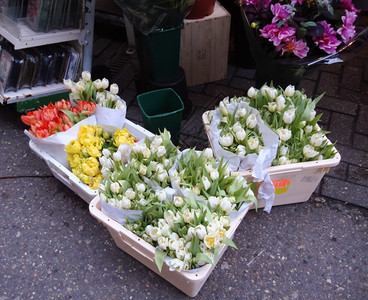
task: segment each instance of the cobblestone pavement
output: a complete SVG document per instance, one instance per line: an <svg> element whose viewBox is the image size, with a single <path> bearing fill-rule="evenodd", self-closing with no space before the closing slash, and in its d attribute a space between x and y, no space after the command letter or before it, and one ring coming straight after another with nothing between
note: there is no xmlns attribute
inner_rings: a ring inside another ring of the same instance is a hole
<svg viewBox="0 0 368 300"><path fill-rule="evenodd" d="M318 111L323 113L322 124L324 129L330 130L329 139L337 142L336 146L342 157L339 165L331 169L308 201L301 203L274 207L269 215L262 211L249 211L233 238L239 250L228 249L215 268L195 299L367 299L368 291L368 68L368 44L356 55L344 63L325 66L304 79L300 85L310 97L326 92L318 107ZM11 105L0 107L1 162L0 179L0 300L15 299L183 299L188 298L172 285L118 248L106 228L90 215L87 204L71 190L53 177L47 165L30 150L19 115ZM203 112L212 108L225 96L243 95L253 83L254 70L229 65L227 79L190 88L189 95L194 106L191 116L182 122L181 147L195 146L200 150L208 145L201 118ZM136 91L132 73L134 66L124 64L117 76L122 96L128 104L128 118L142 125L141 115L136 101ZM105 49L96 42L95 54L100 56L113 47L121 47L116 42Z"/></svg>

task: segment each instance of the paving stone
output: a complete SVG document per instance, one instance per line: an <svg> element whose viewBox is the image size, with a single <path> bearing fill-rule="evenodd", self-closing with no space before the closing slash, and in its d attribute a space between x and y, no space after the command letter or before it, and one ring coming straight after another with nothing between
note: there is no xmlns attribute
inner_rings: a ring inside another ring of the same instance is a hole
<svg viewBox="0 0 368 300"><path fill-rule="evenodd" d="M364 64L364 70L363 79L364 81L368 81L368 61L365 61Z"/></svg>
<svg viewBox="0 0 368 300"><path fill-rule="evenodd" d="M354 102L355 103L359 105L360 104L366 104L367 102L368 93L366 94L365 95L364 90L365 88L363 87L362 91L355 91L344 88L341 89L339 98L344 101Z"/></svg>
<svg viewBox="0 0 368 300"><path fill-rule="evenodd" d="M136 99L137 93L135 89L127 88L128 89L123 89L119 94L119 95L126 103L127 107L129 107Z"/></svg>
<svg viewBox="0 0 368 300"><path fill-rule="evenodd" d="M142 113L138 105L134 103L128 107L126 116L127 118L128 119L138 124L143 124L142 115Z"/></svg>
<svg viewBox="0 0 368 300"><path fill-rule="evenodd" d="M305 94L309 97L312 97L315 89L316 87L316 82L311 80L303 79L299 84L297 87L298 90L304 90Z"/></svg>
<svg viewBox="0 0 368 300"><path fill-rule="evenodd" d="M357 205L368 208L368 200L367 196L368 192L368 187L349 182L334 178L329 177L325 177L323 183L321 194L327 197Z"/></svg>
<svg viewBox="0 0 368 300"><path fill-rule="evenodd" d="M353 126L355 120L353 116L350 116L338 113L332 113L331 118L330 124L328 129L331 133L328 134L329 138L332 142L337 141L339 144L350 145L352 144Z"/></svg>
<svg viewBox="0 0 368 300"><path fill-rule="evenodd" d="M331 167L329 171L325 176L337 178L342 180L346 180L347 178L348 163L341 161L340 162L337 166Z"/></svg>
<svg viewBox="0 0 368 300"><path fill-rule="evenodd" d="M318 80L319 74L320 73L318 68L316 69L314 69L310 71L306 71L308 72L304 75L304 79L307 79L315 81Z"/></svg>
<svg viewBox="0 0 368 300"><path fill-rule="evenodd" d="M323 96L321 100L317 103L317 107L320 108L324 108L324 109L350 115L357 116L358 106L357 104L344 99L335 98L326 96Z"/></svg>
<svg viewBox="0 0 368 300"><path fill-rule="evenodd" d="M320 71L325 72L337 74L340 74L343 67L343 64L341 63L336 63L332 64L325 64L320 67Z"/></svg>
<svg viewBox="0 0 368 300"><path fill-rule="evenodd" d="M361 150L365 150L365 152L368 148L368 135L365 135L356 133L355 135L354 133L353 147Z"/></svg>
<svg viewBox="0 0 368 300"><path fill-rule="evenodd" d="M219 99L218 97L209 96L207 95L190 92L189 92L188 96L194 106L199 107L208 107L211 103L213 107L218 103Z"/></svg>
<svg viewBox="0 0 368 300"><path fill-rule="evenodd" d="M325 72L322 72L320 78L317 89L317 93L321 95L324 91L326 94L324 95L332 97L338 97L339 77L338 75Z"/></svg>
<svg viewBox="0 0 368 300"><path fill-rule="evenodd" d="M234 77L230 82L229 86L233 88L242 90L246 91L251 87L253 86L253 81L245 78L238 77Z"/></svg>
<svg viewBox="0 0 368 300"><path fill-rule="evenodd" d="M216 97L221 94L225 97L229 96L230 97L237 96L241 96L246 95L246 91L229 87L222 86L211 83L207 85L204 90L205 95L211 96L215 96ZM251 85L254 86L254 85L255 84Z"/></svg>
<svg viewBox="0 0 368 300"><path fill-rule="evenodd" d="M356 149L346 146L338 144L337 146L336 144L336 148L339 152L341 156L341 161L356 165L363 167L368 167L368 152Z"/></svg>
<svg viewBox="0 0 368 300"><path fill-rule="evenodd" d="M359 107L359 111L357 124L356 127L356 131L360 133L368 134L368 105L360 105Z"/></svg>
<svg viewBox="0 0 368 300"><path fill-rule="evenodd" d="M320 126L323 125L324 125L323 128L328 128L328 124L329 125L332 113L331 111L324 109L319 108L317 107L316 109L317 115L322 114L322 115L318 123Z"/></svg>
<svg viewBox="0 0 368 300"><path fill-rule="evenodd" d="M342 87L346 88L351 90L360 91L361 82L362 74L363 71L361 65L358 67L347 65L348 66L344 66L342 77Z"/></svg>
<svg viewBox="0 0 368 300"><path fill-rule="evenodd" d="M361 185L368 186L368 168L365 168L353 165L350 165L348 171L348 181Z"/></svg>
<svg viewBox="0 0 368 300"><path fill-rule="evenodd" d="M255 70L253 69L238 68L235 74L235 76L241 77L249 79L254 80L255 72Z"/></svg>

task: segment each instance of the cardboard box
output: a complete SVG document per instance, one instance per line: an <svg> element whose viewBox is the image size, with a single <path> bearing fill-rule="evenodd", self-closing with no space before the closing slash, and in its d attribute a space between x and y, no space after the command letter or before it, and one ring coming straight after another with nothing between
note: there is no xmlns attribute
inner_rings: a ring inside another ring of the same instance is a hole
<svg viewBox="0 0 368 300"><path fill-rule="evenodd" d="M195 20L184 20L184 27L181 33L180 65L184 69L188 86L193 86L224 79L227 77L228 56L230 32L230 26L231 16L217 1L214 10L211 15L201 19Z"/></svg>
<svg viewBox="0 0 368 300"><path fill-rule="evenodd" d="M270 178L274 185L275 191L274 206L296 203L307 201L316 189L323 177L329 170L330 168L339 164L341 157L338 152L333 158L329 159L283 165L270 167L267 169L270 175ZM202 116L202 118L205 130L208 137L211 148L213 148L209 127L208 112L205 112ZM253 179L251 170L237 172L249 180ZM263 200L258 200L258 208L262 208L266 206Z"/></svg>
<svg viewBox="0 0 368 300"><path fill-rule="evenodd" d="M39 157L45 161L53 175L60 181L73 191L85 201L89 204L93 198L94 198L98 195L98 191L92 189L87 185L80 181L80 179L76 176L67 168L60 163L48 153L40 149L31 139L29 142L30 149L35 152ZM142 127L128 120L125 120L124 126L128 129L131 134L139 139L143 139L146 137L153 138L154 134L150 132Z"/></svg>
<svg viewBox="0 0 368 300"><path fill-rule="evenodd" d="M190 297L194 297L196 296L216 265L207 264L195 272L191 271L170 271L168 266L164 263L161 272L159 272L154 259L155 253L155 248L150 244L145 241L105 214L101 210L100 198L97 196L90 202L89 207L91 215L104 224L119 248L139 261ZM252 205L248 205L246 209L236 218L231 223L227 236L231 238L233 237L236 229ZM222 243L218 259L219 261L228 246Z"/></svg>

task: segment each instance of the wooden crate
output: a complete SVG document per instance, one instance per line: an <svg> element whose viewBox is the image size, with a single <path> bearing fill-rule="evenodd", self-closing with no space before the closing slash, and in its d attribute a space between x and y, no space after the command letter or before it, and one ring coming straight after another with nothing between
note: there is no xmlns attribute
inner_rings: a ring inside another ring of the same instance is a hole
<svg viewBox="0 0 368 300"><path fill-rule="evenodd" d="M188 86L193 86L219 80L225 79L227 74L230 28L231 15L216 1L214 12L209 16L202 19L194 20L184 20L184 27L181 33L181 43L180 64L185 71L187 83Z"/></svg>

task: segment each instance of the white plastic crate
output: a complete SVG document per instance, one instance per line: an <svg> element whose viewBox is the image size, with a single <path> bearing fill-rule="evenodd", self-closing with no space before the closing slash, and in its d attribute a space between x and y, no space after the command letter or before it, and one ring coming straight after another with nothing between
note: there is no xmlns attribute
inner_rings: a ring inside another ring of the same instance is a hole
<svg viewBox="0 0 368 300"><path fill-rule="evenodd" d="M275 197L273 205L274 206L303 202L307 201L316 189L323 177L329 170L330 168L339 164L341 157L338 152L333 158L329 159L297 163L279 166L272 166L267 169L270 175L270 178L274 185L275 189ZM202 116L204 126L211 148L213 149L212 141L209 131L209 127L208 112L205 112ZM253 179L251 170L237 172L249 180ZM258 208L261 208L265 207L265 202L261 200L258 200Z"/></svg>
<svg viewBox="0 0 368 300"><path fill-rule="evenodd" d="M53 157L48 153L39 148L31 139L29 143L30 148L42 159L45 161L54 176L72 190L85 201L89 204L93 198L95 198L98 193L97 190L93 190L87 185L80 181L80 179L72 173L70 169L67 168L60 163ZM140 126L126 119L124 125L132 135L139 139L143 139L146 137L153 138L154 134Z"/></svg>
<svg viewBox="0 0 368 300"><path fill-rule="evenodd" d="M102 212L99 196L97 196L89 203L89 208L91 215L104 224L119 248L139 261L190 297L195 297L198 293L215 267L215 265L208 264L204 266L197 271L171 271L165 262L160 273L155 262L155 248L151 245ZM227 236L231 239L234 235L236 229L252 205L251 203L244 211L232 221ZM222 244L218 258L220 260L228 245Z"/></svg>

